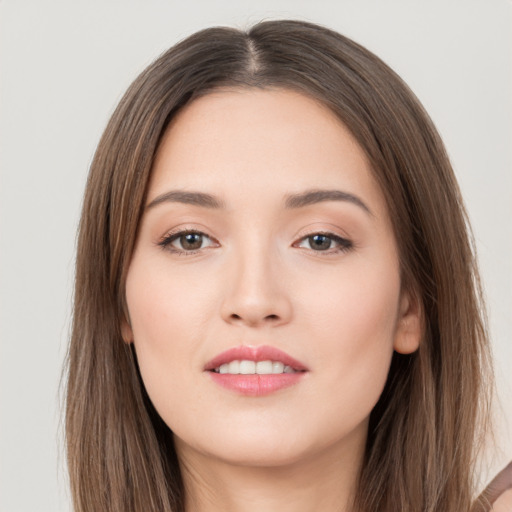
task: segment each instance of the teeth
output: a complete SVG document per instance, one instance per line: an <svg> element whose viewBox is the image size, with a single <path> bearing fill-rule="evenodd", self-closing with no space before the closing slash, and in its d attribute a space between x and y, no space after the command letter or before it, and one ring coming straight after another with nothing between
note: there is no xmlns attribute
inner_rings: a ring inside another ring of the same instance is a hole
<svg viewBox="0 0 512 512"><path fill-rule="evenodd" d="M245 360L241 360L243 361L240 361L239 373L242 374L248 375L249 374L254 374L256 370L256 363L253 361Z"/></svg>
<svg viewBox="0 0 512 512"><path fill-rule="evenodd" d="M284 365L283 363L279 362L273 362L272 365L272 373L283 373Z"/></svg>
<svg viewBox="0 0 512 512"><path fill-rule="evenodd" d="M261 362L257 362L255 366L255 370L257 374L272 374L273 372L273 366L271 361L259 361Z"/></svg>
<svg viewBox="0 0 512 512"><path fill-rule="evenodd" d="M271 360L255 362L248 360L236 360L223 364L214 370L216 373L225 374L239 374L250 375L254 374L265 375L272 374L293 373L297 372L293 368L278 361L269 361Z"/></svg>
<svg viewBox="0 0 512 512"><path fill-rule="evenodd" d="M231 362L227 364L228 368L226 373L234 374L238 374L239 372L239 368L240 362L237 360L233 361L231 361Z"/></svg>

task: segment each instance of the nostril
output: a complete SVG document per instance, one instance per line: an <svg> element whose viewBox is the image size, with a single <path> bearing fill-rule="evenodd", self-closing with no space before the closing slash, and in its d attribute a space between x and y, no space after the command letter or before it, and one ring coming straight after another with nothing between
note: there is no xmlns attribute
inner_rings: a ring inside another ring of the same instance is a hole
<svg viewBox="0 0 512 512"><path fill-rule="evenodd" d="M230 316L231 321L241 321L245 319L248 322L252 324L253 323L258 323L258 320L255 318L250 318L249 315L247 317L234 313L233 312ZM271 314L263 317L263 321L267 321L274 322L279 320L280 316L276 314Z"/></svg>

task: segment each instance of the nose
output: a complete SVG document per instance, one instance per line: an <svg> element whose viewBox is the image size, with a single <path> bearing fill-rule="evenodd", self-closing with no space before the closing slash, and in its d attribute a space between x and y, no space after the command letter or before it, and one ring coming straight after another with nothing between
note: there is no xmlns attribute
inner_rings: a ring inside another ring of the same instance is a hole
<svg viewBox="0 0 512 512"><path fill-rule="evenodd" d="M240 255L232 262L223 302L221 308L221 316L227 323L252 327L277 326L283 325L289 322L292 316L292 305L290 299L290 290L276 259L269 256L269 251L264 251L260 248L257 253L253 252L246 255Z"/></svg>

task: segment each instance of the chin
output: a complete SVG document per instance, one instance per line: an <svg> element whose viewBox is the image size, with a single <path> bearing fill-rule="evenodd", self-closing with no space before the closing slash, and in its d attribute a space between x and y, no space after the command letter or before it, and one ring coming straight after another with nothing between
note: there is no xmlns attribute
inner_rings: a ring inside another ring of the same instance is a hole
<svg viewBox="0 0 512 512"><path fill-rule="evenodd" d="M203 455L233 466L254 467L285 467L294 465L309 456L309 450L304 447L298 448L291 446L283 446L283 443L254 443L236 443L231 443L223 450L219 450L216 445L215 449L210 448L202 451Z"/></svg>
<svg viewBox="0 0 512 512"><path fill-rule="evenodd" d="M235 466L254 467L289 467L304 463L309 463L334 456L343 458L348 452L364 450L364 441L366 437L367 422L365 421L355 428L337 429L333 430L318 428L311 430L305 425L299 425L293 428L288 427L280 429L274 424L265 426L260 424L258 428L232 429L226 428L221 431L205 433L201 437L190 438L190 434L184 438L176 437L176 447L179 455L184 455L191 450L200 456L223 463Z"/></svg>

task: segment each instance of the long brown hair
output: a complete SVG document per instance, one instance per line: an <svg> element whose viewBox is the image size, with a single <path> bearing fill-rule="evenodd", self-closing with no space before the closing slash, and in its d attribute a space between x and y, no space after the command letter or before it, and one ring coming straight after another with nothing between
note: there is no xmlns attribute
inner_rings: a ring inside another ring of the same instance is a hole
<svg viewBox="0 0 512 512"><path fill-rule="evenodd" d="M469 510L474 489L472 469L488 404L490 367L479 280L466 215L455 178L440 137L417 99L399 77L377 57L348 38L323 27L299 21L268 21L256 25L246 32L228 28L212 28L198 32L164 53L135 80L118 105L99 143L88 178L78 238L73 326L69 352L66 412L67 454L75 511L143 512L183 512L183 487L171 432L154 410L141 381L133 348L122 341L120 326L125 311L124 286L155 154L168 123L183 105L219 87L289 88L315 98L330 108L350 130L368 156L375 176L386 198L400 254L403 285L417 295L424 318L424 334L419 350L411 355L394 354L385 390L371 415L365 456L353 509L366 512L459 512Z"/></svg>

